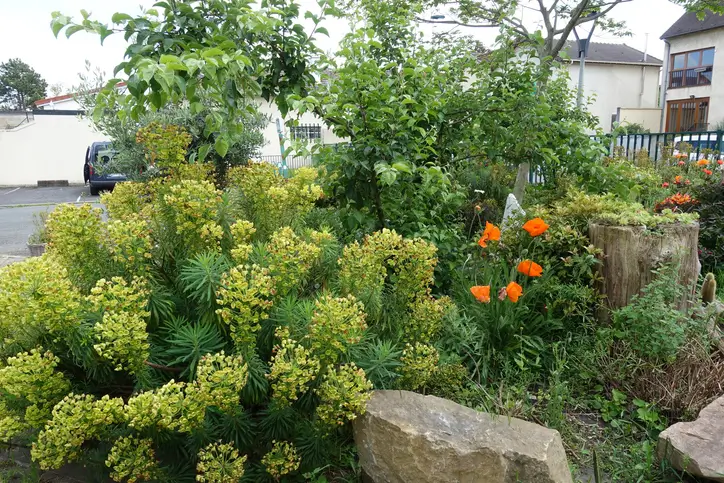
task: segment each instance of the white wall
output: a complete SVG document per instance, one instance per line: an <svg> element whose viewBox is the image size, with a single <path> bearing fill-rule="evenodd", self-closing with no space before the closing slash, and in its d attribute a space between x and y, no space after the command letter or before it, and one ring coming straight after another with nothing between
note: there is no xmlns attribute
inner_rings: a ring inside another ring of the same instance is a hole
<svg viewBox="0 0 724 483"><path fill-rule="evenodd" d="M720 121L724 121L724 84L719 81L724 81L724 52L720 47L724 46L724 29L711 30L669 39L671 54L706 48L715 47L715 52L712 73L712 83L708 86L700 86L666 89L666 101L681 99L687 99L693 96L697 98L710 97L708 120L710 125L715 124ZM668 76L665 76L665 82L668 87Z"/></svg>
<svg viewBox="0 0 724 483"><path fill-rule="evenodd" d="M619 111L619 123L635 123L643 125L643 127L649 130L653 133L659 132L660 128L661 108L621 108Z"/></svg>
<svg viewBox="0 0 724 483"><path fill-rule="evenodd" d="M34 122L11 130L0 131L0 186L37 185L38 180L66 180L70 183L83 183L83 168L86 149L92 142L106 140L105 136L94 131L88 120L70 115L46 115L36 114Z"/></svg>
<svg viewBox="0 0 724 483"><path fill-rule="evenodd" d="M71 98L52 102L43 105L39 107L42 110L82 110L82 108L75 99Z"/></svg>
<svg viewBox="0 0 724 483"><path fill-rule="evenodd" d="M658 103L659 67L621 64L605 64L590 62L586 62L584 76L584 99L595 96L592 103L589 107L589 111L599 118L599 125L606 132L610 132L612 115L617 113L618 108L656 108ZM579 63L575 62L568 65L569 75L569 85L573 90L578 88Z"/></svg>
<svg viewBox="0 0 724 483"><path fill-rule="evenodd" d="M259 111L269 117L270 121L264 130L264 136L266 143L262 148L261 155L265 156L274 155L280 155L281 152L276 124L276 119L282 119L282 124L288 137L288 129L283 124L285 121L275 104L262 101L259 104ZM329 129L324 124L321 119L311 113L306 113L298 117L300 124L321 125L321 142L324 144L335 144L344 141L339 138ZM286 120L296 118L294 113L289 113ZM291 146L288 139L285 142L285 148Z"/></svg>

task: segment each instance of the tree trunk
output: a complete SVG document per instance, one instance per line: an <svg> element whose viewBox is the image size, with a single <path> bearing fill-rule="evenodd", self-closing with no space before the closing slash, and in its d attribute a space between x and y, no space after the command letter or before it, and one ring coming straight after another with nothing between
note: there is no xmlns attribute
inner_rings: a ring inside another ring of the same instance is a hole
<svg viewBox="0 0 724 483"><path fill-rule="evenodd" d="M592 224L588 227L591 243L604 252L598 271L599 277L598 290L606 297L598 314L599 322L609 322L611 310L626 306L630 301L632 296L638 293L653 280L652 271L668 263L680 263L678 282L686 288L685 295L678 303L679 310L685 311L688 307L688 301L695 290L700 268L698 256L698 243L699 223L685 225L677 224L660 227L660 231L652 232L641 226L612 226Z"/></svg>
<svg viewBox="0 0 724 483"><path fill-rule="evenodd" d="M522 162L518 167L518 169L513 193L517 200L519 204L523 205L523 199L525 191L526 185L528 184L530 165L528 162Z"/></svg>

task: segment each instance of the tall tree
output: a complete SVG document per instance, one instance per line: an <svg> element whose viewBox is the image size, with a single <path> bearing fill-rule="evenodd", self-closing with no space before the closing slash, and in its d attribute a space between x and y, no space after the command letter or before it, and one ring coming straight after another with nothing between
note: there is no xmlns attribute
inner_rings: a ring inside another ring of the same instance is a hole
<svg viewBox="0 0 724 483"><path fill-rule="evenodd" d="M479 28L504 28L514 36L517 43L535 46L541 59L556 57L564 47L576 27L581 26L587 30L591 28L594 22L599 30L619 35L625 35L629 33L624 22L614 20L608 15L616 6L634 0L539 0L524 2L517 0L419 0L423 8L429 9L446 8L451 15L446 18L430 18L420 15L415 18L419 21L426 23L454 25ZM720 14L724 13L724 4L716 0L670 0L671 2L682 6L703 16L706 11L712 11ZM523 22L517 12L522 7L527 21ZM530 25L539 25L542 27L530 29ZM395 0L407 3L409 0Z"/></svg>
<svg viewBox="0 0 724 483"><path fill-rule="evenodd" d="M21 60L16 58L4 63L0 64L0 104L16 110L24 110L30 107L36 101L45 97L48 85L46 81L32 68Z"/></svg>

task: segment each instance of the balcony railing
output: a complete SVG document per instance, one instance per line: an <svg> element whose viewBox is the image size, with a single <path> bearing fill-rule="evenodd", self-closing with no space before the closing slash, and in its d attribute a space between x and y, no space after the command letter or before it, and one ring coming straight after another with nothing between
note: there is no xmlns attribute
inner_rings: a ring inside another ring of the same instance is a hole
<svg viewBox="0 0 724 483"><path fill-rule="evenodd" d="M683 70L679 70L670 72L669 88L691 87L694 86L711 85L712 79L712 65Z"/></svg>

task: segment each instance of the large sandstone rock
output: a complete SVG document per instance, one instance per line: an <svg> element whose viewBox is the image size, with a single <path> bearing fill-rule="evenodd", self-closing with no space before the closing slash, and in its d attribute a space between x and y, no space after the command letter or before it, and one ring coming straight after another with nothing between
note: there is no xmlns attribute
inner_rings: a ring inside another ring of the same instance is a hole
<svg viewBox="0 0 724 483"><path fill-rule="evenodd" d="M514 418L498 417L461 406L451 401L432 396L427 396L405 391L375 391L368 405L366 414L355 421L354 429L361 465L367 476L375 483L438 483L470 482L491 483L506 482L547 483L572 481L560 435L557 431Z"/></svg>
<svg viewBox="0 0 724 483"><path fill-rule="evenodd" d="M700 413L698 419L693 422L675 424L659 434L658 453L660 458L668 460L673 467L693 475L707 478L714 481L724 482L724 395L704 408Z"/></svg>

